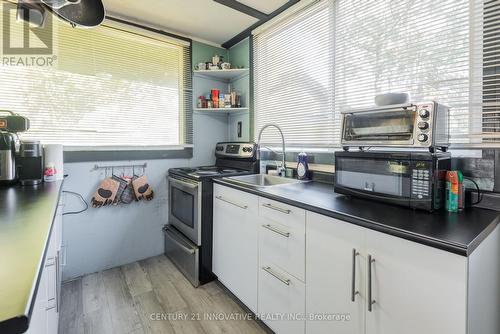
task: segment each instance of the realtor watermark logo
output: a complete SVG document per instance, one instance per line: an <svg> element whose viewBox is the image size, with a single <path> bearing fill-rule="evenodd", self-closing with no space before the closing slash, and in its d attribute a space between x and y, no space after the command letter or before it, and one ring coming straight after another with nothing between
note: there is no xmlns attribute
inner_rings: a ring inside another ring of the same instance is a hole
<svg viewBox="0 0 500 334"><path fill-rule="evenodd" d="M27 20L20 19L16 7L2 2L2 27L1 25L2 47L1 53L2 59L1 64L4 66L17 66L36 67L53 66L57 58L54 51L54 25L52 20L46 20L42 26L38 27L29 22L30 17L34 20L43 21L41 13L34 9L23 8L22 16Z"/></svg>

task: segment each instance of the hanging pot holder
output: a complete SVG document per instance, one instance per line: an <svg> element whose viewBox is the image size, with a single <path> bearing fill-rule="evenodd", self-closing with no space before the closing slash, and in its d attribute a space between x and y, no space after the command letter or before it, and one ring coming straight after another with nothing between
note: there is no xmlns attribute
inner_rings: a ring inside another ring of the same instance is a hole
<svg viewBox="0 0 500 334"><path fill-rule="evenodd" d="M134 190L132 184L132 179L129 179L125 181L127 181L127 185L123 192L122 193L120 199L121 202L125 204L129 204L133 202L136 199L135 196Z"/></svg>

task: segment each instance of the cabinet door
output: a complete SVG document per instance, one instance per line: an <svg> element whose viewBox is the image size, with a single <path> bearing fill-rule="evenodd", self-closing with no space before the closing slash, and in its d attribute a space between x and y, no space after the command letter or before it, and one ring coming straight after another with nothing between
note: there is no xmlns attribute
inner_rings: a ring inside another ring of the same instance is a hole
<svg viewBox="0 0 500 334"><path fill-rule="evenodd" d="M371 312L367 310L366 334L441 334L445 333L466 334L466 312L467 258L399 238L373 231L367 230L367 253L374 258L371 264L371 282L367 281L367 290L371 286L373 303Z"/></svg>
<svg viewBox="0 0 500 334"><path fill-rule="evenodd" d="M365 274L364 229L354 225L307 211L306 226L306 311L307 315L306 332L317 334L327 333L344 334L359 334L364 333L364 309L366 304L365 285Z"/></svg>
<svg viewBox="0 0 500 334"><path fill-rule="evenodd" d="M258 238L258 200L257 196L215 184L214 189L213 220L213 272L217 275L219 280L248 307L253 311L257 312Z"/></svg>
<svg viewBox="0 0 500 334"><path fill-rule="evenodd" d="M48 319L47 314L48 300L48 286L47 269L48 268L44 267L41 275L34 304L28 329L26 333L29 334L48 334Z"/></svg>
<svg viewBox="0 0 500 334"><path fill-rule="evenodd" d="M258 309L261 320L273 330L277 334L304 334L305 326L305 322L304 318L305 312L305 286L303 282L265 261L260 262L259 275L259 288Z"/></svg>

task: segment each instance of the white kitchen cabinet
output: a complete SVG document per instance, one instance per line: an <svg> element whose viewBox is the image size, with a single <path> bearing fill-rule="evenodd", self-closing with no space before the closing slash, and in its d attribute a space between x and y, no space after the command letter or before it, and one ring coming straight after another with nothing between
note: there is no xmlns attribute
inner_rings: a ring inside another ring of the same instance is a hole
<svg viewBox="0 0 500 334"><path fill-rule="evenodd" d="M458 334L466 334L467 288L467 258L413 242L349 224L335 219L308 212L306 230L307 237L306 266L307 277L306 310L308 314L345 312L351 314L351 321L345 323L336 321L328 322L307 321L307 333L386 334L416 334L420 333L433 334L451 333ZM355 290L360 292L352 303L353 262L355 267ZM360 254L353 257L353 249Z"/></svg>
<svg viewBox="0 0 500 334"><path fill-rule="evenodd" d="M306 293L306 313L311 317L306 324L306 332L317 334L346 334L363 333L365 324L366 292L366 281L365 277L366 265L366 255L364 251L364 242L365 234L363 228L311 212L307 212L306 269L307 276ZM321 315L328 315L328 317L321 317Z"/></svg>
<svg viewBox="0 0 500 334"><path fill-rule="evenodd" d="M304 282L305 280L305 210L260 197L259 200L259 252L261 259L265 256L265 260L274 266L279 268L294 276Z"/></svg>
<svg viewBox="0 0 500 334"><path fill-rule="evenodd" d="M371 230L366 230L366 255L372 257L371 272L371 280L372 298L375 302L372 307L372 311L366 313L366 334L422 334L440 334L444 333L467 334L467 258L465 257Z"/></svg>
<svg viewBox="0 0 500 334"><path fill-rule="evenodd" d="M46 308L47 308L47 272L44 268L41 275L34 305L31 316L28 330L25 332L28 334L48 334L47 330L48 328L48 320Z"/></svg>
<svg viewBox="0 0 500 334"><path fill-rule="evenodd" d="M257 312L257 290L258 268L258 196L215 184L214 189L213 220L213 271L221 282L253 312Z"/></svg>
<svg viewBox="0 0 500 334"><path fill-rule="evenodd" d="M40 279L28 330L26 333L31 334L57 334L58 330L61 283L61 276L60 255L62 236L62 205L58 205L51 232Z"/></svg>
<svg viewBox="0 0 500 334"><path fill-rule="evenodd" d="M500 307L500 267L498 259L500 252L500 225L470 254L463 256L393 236L261 197L219 185L215 186L214 212L214 270L222 282L253 311L257 310L263 321L277 334L292 333L320 334L324 333L347 334L477 334L500 334L500 318L496 316Z"/></svg>
<svg viewBox="0 0 500 334"><path fill-rule="evenodd" d="M261 261L259 271L259 290L258 309L261 320L273 330L276 334L303 334L305 327L305 284L296 278L266 262Z"/></svg>

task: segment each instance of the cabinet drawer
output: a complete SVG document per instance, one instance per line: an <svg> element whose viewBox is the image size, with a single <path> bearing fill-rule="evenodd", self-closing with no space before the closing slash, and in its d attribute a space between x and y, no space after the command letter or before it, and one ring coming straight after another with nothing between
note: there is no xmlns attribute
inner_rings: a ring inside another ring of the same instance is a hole
<svg viewBox="0 0 500 334"><path fill-rule="evenodd" d="M305 328L305 323L304 319L305 313L305 284L292 276L273 266L267 263L261 263L259 270L259 284L258 311L262 321L272 329L277 334L304 334Z"/></svg>
<svg viewBox="0 0 500 334"><path fill-rule="evenodd" d="M295 223L304 225L305 221L305 210L280 202L261 197L259 197L259 215L268 219L272 221L286 225Z"/></svg>
<svg viewBox="0 0 500 334"><path fill-rule="evenodd" d="M280 268L304 282L305 280L305 224L304 220L292 219L280 222L275 221L264 217L259 217L259 243L260 247L259 252L261 258L261 262L268 262Z"/></svg>
<svg viewBox="0 0 500 334"><path fill-rule="evenodd" d="M214 184L214 202L216 201L232 206L236 208L242 209L256 213L258 203L257 196L242 191L227 187L216 184Z"/></svg>

